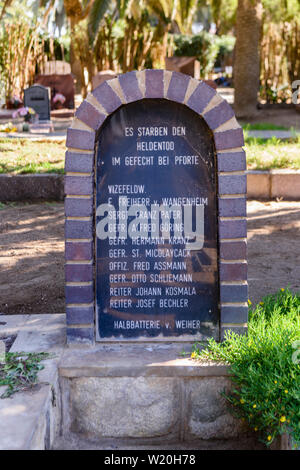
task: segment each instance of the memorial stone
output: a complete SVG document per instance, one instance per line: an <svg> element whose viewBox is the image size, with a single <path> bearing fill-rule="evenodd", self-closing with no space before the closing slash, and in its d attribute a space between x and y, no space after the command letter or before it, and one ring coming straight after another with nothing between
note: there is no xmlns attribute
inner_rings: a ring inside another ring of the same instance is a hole
<svg viewBox="0 0 300 470"><path fill-rule="evenodd" d="M81 104L67 136L65 192L66 228L66 279L67 335L69 343L101 341L163 341L167 342L204 340L210 338L222 339L227 329L244 333L247 323L246 195L245 154L243 150L243 133L229 104L208 85L181 73L158 70L147 70L140 72L130 72L103 83Z"/></svg>
<svg viewBox="0 0 300 470"><path fill-rule="evenodd" d="M105 123L100 132L97 161L96 200L96 229L97 237L96 260L96 300L99 338L174 338L190 336L199 339L206 336L217 336L219 318L217 253L216 188L215 157L213 139L205 122L193 111L181 104L158 99L151 99L132 103L115 112Z"/></svg>

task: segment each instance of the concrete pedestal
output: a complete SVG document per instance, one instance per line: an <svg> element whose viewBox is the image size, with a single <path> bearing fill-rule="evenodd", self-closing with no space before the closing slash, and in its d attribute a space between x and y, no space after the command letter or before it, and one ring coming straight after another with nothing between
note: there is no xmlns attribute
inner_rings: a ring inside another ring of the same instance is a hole
<svg viewBox="0 0 300 470"><path fill-rule="evenodd" d="M70 348L65 350L59 365L59 372L62 397L62 409L63 435L70 433L77 433L84 437L95 440L116 439L137 444L188 443L199 440L246 438L248 430L229 413L225 401L220 392L231 387L227 365L201 364L186 357L179 357L183 350L192 347L171 344L157 345L126 345L103 345L90 348L78 349Z"/></svg>
<svg viewBox="0 0 300 470"><path fill-rule="evenodd" d="M183 350L188 351L192 345L168 344L131 344L119 345L111 344L76 347L65 347L65 315L59 314L44 315L0 316L0 341L10 336L16 337L10 352L49 352L54 354L43 362L45 369L38 374L39 383L30 390L16 393L12 398L0 400L0 449L126 449L252 449L263 448L254 435L229 413L225 401L220 394L221 390L231 388L228 366L196 362L182 355Z"/></svg>

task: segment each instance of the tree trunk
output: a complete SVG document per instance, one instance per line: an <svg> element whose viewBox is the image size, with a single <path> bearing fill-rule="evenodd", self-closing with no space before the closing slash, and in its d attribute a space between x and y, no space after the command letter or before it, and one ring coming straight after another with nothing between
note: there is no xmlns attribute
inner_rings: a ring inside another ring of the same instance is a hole
<svg viewBox="0 0 300 470"><path fill-rule="evenodd" d="M257 95L259 90L260 68L260 45L262 26L262 5L261 0L238 0L238 4L236 20L236 42L235 49L234 72L235 99L234 106L236 116L240 118L251 118L257 114Z"/></svg>
<svg viewBox="0 0 300 470"><path fill-rule="evenodd" d="M82 88L84 85L84 83L82 83L82 79L83 73L80 61L76 56L74 49L74 45L72 39L74 37L75 33L75 27L77 23L75 18L73 17L69 17L70 23L70 34L71 38L70 47L70 60L71 72L73 75L75 79L75 93L79 94L82 92Z"/></svg>

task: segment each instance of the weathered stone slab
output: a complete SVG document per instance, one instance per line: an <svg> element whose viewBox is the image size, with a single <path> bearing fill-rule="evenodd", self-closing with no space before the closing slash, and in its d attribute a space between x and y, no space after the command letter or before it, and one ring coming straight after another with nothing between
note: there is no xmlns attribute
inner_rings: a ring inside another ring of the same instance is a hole
<svg viewBox="0 0 300 470"><path fill-rule="evenodd" d="M177 381L171 378L143 377L134 378L126 377L104 378L93 377L89 378L80 378L72 380L70 390L70 398L72 405L72 431L96 434L99 437L144 437L166 436L174 434L178 428L179 410L179 393Z"/></svg>
<svg viewBox="0 0 300 470"><path fill-rule="evenodd" d="M230 380L224 377L212 377L208 378L200 378L189 380L186 384L187 418L186 439L190 438L211 439L228 439L240 436L245 433L245 429L241 422L230 415L224 398L219 394L225 389L230 389Z"/></svg>
<svg viewBox="0 0 300 470"><path fill-rule="evenodd" d="M76 349L65 350L63 357L59 365L59 370L60 376L69 378L84 377L137 377L141 376L170 377L228 376L228 366L224 365L217 365L195 361L187 357L180 357L180 354L184 349L187 353L191 351L191 345L176 343L166 345L149 343L145 345L139 344L113 344L75 350Z"/></svg>

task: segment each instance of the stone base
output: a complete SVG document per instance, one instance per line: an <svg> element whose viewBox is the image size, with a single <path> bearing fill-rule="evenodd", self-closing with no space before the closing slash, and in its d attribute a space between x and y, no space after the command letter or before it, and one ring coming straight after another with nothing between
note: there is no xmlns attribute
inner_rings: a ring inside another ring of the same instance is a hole
<svg viewBox="0 0 300 470"><path fill-rule="evenodd" d="M39 134L43 134L47 133L54 132L54 128L53 123L51 120L42 120L30 125L30 133Z"/></svg>
<svg viewBox="0 0 300 470"><path fill-rule="evenodd" d="M226 404L219 392L231 387L228 366L205 363L200 364L182 355L183 350L188 351L192 345L168 344L102 345L94 347L66 347L65 314L46 314L42 315L0 315L0 340L9 336L16 337L10 352L49 352L54 354L42 363L45 367L38 375L38 384L30 390L17 393L10 398L0 400L0 450L66 449L141 450L153 449L162 450L207 450L211 449L252 450L264 448L255 435L229 414ZM275 444L279 449L289 449L291 445L286 438ZM0 393L4 393L4 387L0 387Z"/></svg>
<svg viewBox="0 0 300 470"><path fill-rule="evenodd" d="M148 345L109 345L78 349L70 348L65 351L59 365L59 370L62 398L63 415L62 419L64 436L74 433L84 438L101 441L112 439L129 442L133 442L137 445L158 445L174 443L183 443L190 444L197 441L218 439L229 440L249 437L249 430L229 413L226 403L220 392L229 389L231 385L228 368L223 365L201 364L188 358L180 357L182 350L180 345Z"/></svg>

